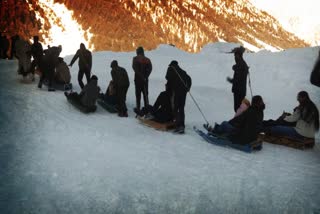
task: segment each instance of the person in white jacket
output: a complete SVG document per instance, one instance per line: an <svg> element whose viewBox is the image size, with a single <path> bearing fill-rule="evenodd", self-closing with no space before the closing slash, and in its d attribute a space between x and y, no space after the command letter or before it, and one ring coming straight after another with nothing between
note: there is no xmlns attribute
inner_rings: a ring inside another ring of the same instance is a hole
<svg viewBox="0 0 320 214"><path fill-rule="evenodd" d="M279 125L270 127L270 135L284 136L292 138L299 139L309 138L314 139L315 135L319 130L319 112L315 104L311 101L307 92L302 91L298 93L297 99L300 104L294 110L293 114L284 116L283 120L287 122L296 122L296 126L291 126Z"/></svg>

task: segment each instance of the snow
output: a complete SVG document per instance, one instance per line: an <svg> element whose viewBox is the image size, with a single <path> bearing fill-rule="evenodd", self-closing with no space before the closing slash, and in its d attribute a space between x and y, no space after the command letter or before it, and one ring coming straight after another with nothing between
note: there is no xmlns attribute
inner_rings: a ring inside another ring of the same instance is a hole
<svg viewBox="0 0 320 214"><path fill-rule="evenodd" d="M315 149L303 151L282 146L265 143L262 151L250 154L228 148L211 145L202 140L192 129L193 125L201 127L204 121L189 96L186 105L186 135L179 135L153 130L140 124L135 118L132 110L135 105L133 74L131 63L134 53L97 52L93 54L93 73L99 76L99 84L104 92L110 79L110 64L113 59L118 60L119 65L127 69L131 82L127 98L130 118L120 118L99 107L96 113L86 115L78 111L67 102L62 92L49 93L45 89L39 90L35 84L27 85L20 83L16 73L17 61L0 61L0 98L0 137L0 213L316 213L320 212L320 164L319 133ZM170 46L160 45L157 50L145 53L152 60L154 69L150 78L150 102L154 102L157 95L164 89L166 68L172 59L178 60L181 67L187 71L193 79L192 94L199 104L210 123L219 122L233 117L233 99L230 86L226 81L226 77L232 75L233 55L224 53L234 48L236 44L218 43L207 45L200 53L194 54L184 52ZM266 102L265 118L277 118L283 110L290 111L297 105L296 94L301 90L308 91L313 101L320 107L319 89L309 84L309 75L318 53L318 48L292 49L274 53L263 51L256 53L246 53L244 57L250 67L253 94L261 94ZM73 65L72 70L72 82L78 92L77 75L78 65ZM68 56L64 59L69 62L72 56Z"/></svg>

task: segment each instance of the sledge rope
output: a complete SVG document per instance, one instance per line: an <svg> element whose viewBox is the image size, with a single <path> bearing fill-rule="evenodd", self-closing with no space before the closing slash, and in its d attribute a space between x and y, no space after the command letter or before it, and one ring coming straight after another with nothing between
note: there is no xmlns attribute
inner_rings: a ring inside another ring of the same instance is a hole
<svg viewBox="0 0 320 214"><path fill-rule="evenodd" d="M186 89L187 89L189 94L196 106L200 112L207 125L209 125L209 123L205 116L200 107L193 96L192 95L186 84L183 80L182 78L176 69L172 66L169 67L173 68L176 73Z"/></svg>

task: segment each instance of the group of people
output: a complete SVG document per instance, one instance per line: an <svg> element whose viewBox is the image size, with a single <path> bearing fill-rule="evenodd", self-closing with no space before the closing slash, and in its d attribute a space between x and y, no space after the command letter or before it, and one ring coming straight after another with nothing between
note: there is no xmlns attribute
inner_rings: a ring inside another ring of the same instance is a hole
<svg viewBox="0 0 320 214"><path fill-rule="evenodd" d="M211 128L208 124L204 124L210 133L224 135L230 139L234 143L246 144L257 139L258 133L263 132L274 135L287 136L298 139L309 138L314 138L315 133L319 130L319 112L316 106L311 100L307 92L303 91L299 92L297 97L299 104L294 110L292 114L285 113L276 120L263 120L263 113L265 106L262 96L257 95L252 97L251 103L246 99L247 87L247 77L249 74L249 67L243 58L245 50L242 46L231 51L234 55L235 63L232 68L234 72L233 78L228 77L226 80L232 84L232 90L234 98L234 107L235 117ZM126 97L128 89L130 85L129 79L126 69L120 66L115 59L110 63L112 79L109 84L105 93L100 93L100 88L98 85L98 78L95 74L91 76L92 62L92 53L81 43L79 48L69 64L63 61L63 58L59 57L62 47L49 47L45 51L36 35L32 46L26 41L16 36L15 48L14 52L19 61L19 72L25 76L29 74L34 81L34 75L36 67L41 71L41 75L38 85L40 89L44 81L48 81L48 90L53 92L52 83L53 81L60 84L70 83L71 77L69 68L78 60L79 71L78 72L78 81L82 91L78 94L74 92L67 95L78 99L81 104L88 107L95 105L97 99L99 98L112 105L116 106L119 117L128 117L126 102ZM181 68L176 60L170 61L165 78L167 81L164 91L160 93L154 105L150 105L148 96L149 88L149 77L152 72L152 64L150 59L145 56L143 47L138 47L132 61L132 68L134 72L134 79L136 102L136 106L134 109L137 115L150 117L154 120L161 123L174 122L176 131L183 134L185 127L185 114L184 110L186 102L186 97L192 85L192 78ZM316 63L311 76L311 83L319 86L320 58L320 51L319 58ZM141 108L141 94L143 98L144 106ZM86 86L83 82L84 75L87 81ZM33 61L30 60L32 55Z"/></svg>

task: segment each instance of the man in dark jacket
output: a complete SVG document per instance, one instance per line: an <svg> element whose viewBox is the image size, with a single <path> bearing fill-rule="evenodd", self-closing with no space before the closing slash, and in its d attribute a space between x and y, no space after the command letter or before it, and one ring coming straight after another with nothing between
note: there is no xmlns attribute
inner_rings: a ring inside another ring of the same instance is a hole
<svg viewBox="0 0 320 214"><path fill-rule="evenodd" d="M154 120L160 123L164 123L168 122L173 121L174 117L173 116L173 110L172 95L172 91L170 90L169 89L167 85L166 86L166 90L160 93L156 100L156 101L152 107L152 112L151 112L154 117Z"/></svg>
<svg viewBox="0 0 320 214"><path fill-rule="evenodd" d="M175 131L180 133L184 133L185 123L185 114L184 110L186 99L187 92L190 90L192 82L190 76L184 70L179 67L178 62L174 60L170 63L168 68L167 70L166 77L167 83L169 90L172 90L174 98L174 115L176 123L176 129Z"/></svg>
<svg viewBox="0 0 320 214"><path fill-rule="evenodd" d="M1 36L0 34L0 40L1 46L0 53L0 57L4 59L8 59L8 52L10 44L9 40L8 40L6 35Z"/></svg>
<svg viewBox="0 0 320 214"><path fill-rule="evenodd" d="M256 140L259 132L262 126L263 116L263 112L265 108L265 105L261 96L257 95L252 98L252 105L244 112L240 115L234 118L229 121L225 121L219 125L216 124L213 130L211 130L214 134L223 135L227 136L233 143L242 144L247 144L252 142Z"/></svg>
<svg viewBox="0 0 320 214"><path fill-rule="evenodd" d="M129 86L130 85L128 75L126 70L118 65L118 63L115 59L111 64L111 69L112 67L111 74L113 83L116 91L116 95L118 110L118 115L121 117L128 117L126 103L126 97Z"/></svg>
<svg viewBox="0 0 320 214"><path fill-rule="evenodd" d="M40 65L40 68L42 72L38 85L38 88L42 88L43 81L46 79L48 80L48 91L55 91L54 87L53 89L52 87L52 83L54 79L54 75L56 66L59 62L59 56L62 50L62 46L60 44L58 47L54 46L47 49L44 56L42 57Z"/></svg>
<svg viewBox="0 0 320 214"><path fill-rule="evenodd" d="M72 66L77 59L79 58L79 63L78 61L79 68L78 77L78 81L81 88L85 87L84 86L84 84L82 80L84 75L86 76L87 83L89 82L90 78L91 71L92 65L92 56L91 52L87 49L83 43L80 44L80 49L78 49L76 53L70 63L69 66L73 67Z"/></svg>
<svg viewBox="0 0 320 214"><path fill-rule="evenodd" d="M245 50L241 45L239 48L236 48L232 51L234 54L236 64L231 68L235 71L234 72L233 78L228 77L227 80L228 81L233 84L232 85L232 91L234 95L234 111L236 112L239 107L240 106L243 99L245 98L246 94L247 77L249 68L243 58L243 54Z"/></svg>
<svg viewBox="0 0 320 214"><path fill-rule="evenodd" d="M312 71L310 78L310 82L314 85L320 87L320 49L319 51L319 55L317 60Z"/></svg>
<svg viewBox="0 0 320 214"><path fill-rule="evenodd" d="M33 38L34 42L31 46L31 53L33 57L33 60L31 64L31 72L33 76L34 76L35 71L35 67L41 68L41 64L42 58L44 53L42 45L39 41L39 37L38 36L34 36ZM42 70L41 72L43 72ZM33 78L34 81L34 77Z"/></svg>
<svg viewBox="0 0 320 214"><path fill-rule="evenodd" d="M138 47L136 50L137 57L136 55L133 59L132 66L132 67L135 73L134 79L135 85L136 102L136 106L135 110L138 112L140 111L141 93L143 94L144 103L144 107L146 107L149 105L148 94L148 78L152 71L152 64L149 58L145 57L144 53L144 49L142 47Z"/></svg>

